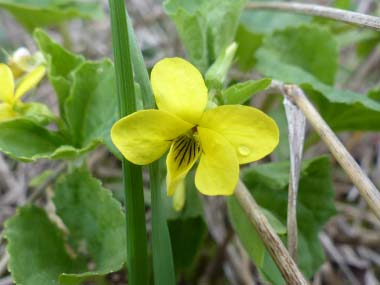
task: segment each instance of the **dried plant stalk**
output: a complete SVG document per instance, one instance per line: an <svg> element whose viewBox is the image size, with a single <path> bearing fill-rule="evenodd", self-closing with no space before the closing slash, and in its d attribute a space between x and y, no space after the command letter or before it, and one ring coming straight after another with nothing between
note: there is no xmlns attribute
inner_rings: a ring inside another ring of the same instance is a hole
<svg viewBox="0 0 380 285"><path fill-rule="evenodd" d="M288 125L288 133L290 153L290 171L289 178L288 197L287 220L287 233L288 249L290 254L295 262L297 259L298 238L297 221L297 204L298 186L300 175L302 160L302 155L305 136L306 119L301 110L285 97L283 103L285 108Z"/></svg>
<svg viewBox="0 0 380 285"><path fill-rule="evenodd" d="M303 14L322 17L336 20L369 28L377 30L380 30L380 18L360 13L345 10L312 4L307 4L291 2L249 2L246 7L249 9L260 9L273 10L286 11Z"/></svg>
<svg viewBox="0 0 380 285"><path fill-rule="evenodd" d="M271 226L266 218L262 213L258 205L243 183L240 180L235 192L235 196L245 212L251 223L256 229L261 238L284 278L288 284L306 285L308 283L280 239Z"/></svg>
<svg viewBox="0 0 380 285"><path fill-rule="evenodd" d="M352 181L377 217L380 219L380 195L379 191L367 176L337 137L305 95L302 89L295 85L280 85L274 81L273 88L282 91L284 95L288 96L289 99L296 104L305 115L307 119L321 138L326 144L332 154L336 159Z"/></svg>

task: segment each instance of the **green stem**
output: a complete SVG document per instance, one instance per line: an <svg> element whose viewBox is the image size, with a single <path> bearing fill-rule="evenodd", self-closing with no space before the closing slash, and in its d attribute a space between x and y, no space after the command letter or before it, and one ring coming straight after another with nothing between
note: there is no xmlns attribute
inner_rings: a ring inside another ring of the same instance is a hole
<svg viewBox="0 0 380 285"><path fill-rule="evenodd" d="M154 282L157 285L172 285L176 284L173 257L170 236L165 213L163 195L161 195L161 181L160 176L159 161L156 161L149 166L151 196L152 224L152 248L153 260ZM136 80L139 84L141 89L143 102L145 109L151 109L155 108L155 102L149 79L149 77L141 51L138 46L129 18L128 17L128 22L130 42L130 46L134 70L136 75Z"/></svg>
<svg viewBox="0 0 380 285"><path fill-rule="evenodd" d="M147 245L145 210L143 191L142 172L141 167L133 164L124 159L122 160L123 169L123 175L125 195L125 200L127 224L127 254L128 284L133 285L144 285L148 284L148 268ZM133 73L130 54L128 28L126 18L124 1L116 0L109 0L112 34L112 39L115 64L116 79L119 102L119 109L120 117L123 117L136 111L136 105Z"/></svg>

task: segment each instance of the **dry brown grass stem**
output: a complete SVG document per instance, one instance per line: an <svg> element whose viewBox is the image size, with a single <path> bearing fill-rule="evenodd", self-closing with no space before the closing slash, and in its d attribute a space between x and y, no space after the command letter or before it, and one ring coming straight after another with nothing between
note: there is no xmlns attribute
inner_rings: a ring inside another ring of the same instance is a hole
<svg viewBox="0 0 380 285"><path fill-rule="evenodd" d="M307 4L292 2L249 2L246 7L247 9L266 10L272 10L285 11L302 14L317 16L340 21L356 25L373 29L380 30L380 18L364 14L340 9L328 7L320 5L311 4Z"/></svg>
<svg viewBox="0 0 380 285"><path fill-rule="evenodd" d="M235 192L235 195L239 203L245 212L251 223L257 231L284 278L288 284L304 285L308 283L285 247L281 240L275 232L262 212L260 208L244 184L240 180Z"/></svg>
<svg viewBox="0 0 380 285"><path fill-rule="evenodd" d="M342 143L334 133L308 99L301 88L295 85L284 85L274 81L272 84L273 91L281 92L282 94L286 96L295 104L296 104L303 113L309 122L327 146L332 154L349 177L376 216L380 219L380 195L379 191L364 172Z"/></svg>

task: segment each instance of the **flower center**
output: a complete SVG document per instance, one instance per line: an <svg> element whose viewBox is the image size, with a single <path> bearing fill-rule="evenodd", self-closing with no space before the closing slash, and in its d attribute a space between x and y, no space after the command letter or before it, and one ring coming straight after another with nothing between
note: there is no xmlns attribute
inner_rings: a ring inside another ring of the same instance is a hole
<svg viewBox="0 0 380 285"><path fill-rule="evenodd" d="M173 143L174 159L178 169L182 168L186 168L193 164L198 157L201 151L201 146L199 142L199 137L196 128L195 126L192 130L176 138Z"/></svg>

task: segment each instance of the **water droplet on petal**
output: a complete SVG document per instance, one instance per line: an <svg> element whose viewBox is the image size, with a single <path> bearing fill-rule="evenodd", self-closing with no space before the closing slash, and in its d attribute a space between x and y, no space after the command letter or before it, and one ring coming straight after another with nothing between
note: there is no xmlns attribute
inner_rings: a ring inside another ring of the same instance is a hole
<svg viewBox="0 0 380 285"><path fill-rule="evenodd" d="M250 148L246 146L242 145L238 147L238 151L240 155L244 156L248 156L251 152Z"/></svg>

